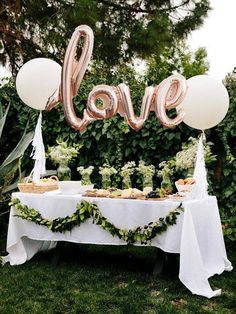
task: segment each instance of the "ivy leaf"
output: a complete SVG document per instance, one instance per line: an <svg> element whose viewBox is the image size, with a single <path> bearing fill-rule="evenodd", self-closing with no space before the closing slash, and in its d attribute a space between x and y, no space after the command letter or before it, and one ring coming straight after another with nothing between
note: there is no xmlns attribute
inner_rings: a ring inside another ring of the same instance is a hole
<svg viewBox="0 0 236 314"><path fill-rule="evenodd" d="M85 212L85 208L83 206L79 211L80 214L83 214Z"/></svg>
<svg viewBox="0 0 236 314"><path fill-rule="evenodd" d="M83 214L80 215L80 220L83 221L85 217L85 215Z"/></svg>

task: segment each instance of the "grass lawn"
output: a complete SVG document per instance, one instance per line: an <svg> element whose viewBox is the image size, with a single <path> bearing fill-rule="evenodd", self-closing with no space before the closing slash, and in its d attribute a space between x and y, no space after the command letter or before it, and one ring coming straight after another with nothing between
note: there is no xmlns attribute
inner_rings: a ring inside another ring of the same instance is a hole
<svg viewBox="0 0 236 314"><path fill-rule="evenodd" d="M165 314L172 313L236 313L236 273L234 269L231 273L226 272L219 276L215 276L209 281L214 289L223 288L222 296L210 299L193 295L182 285L178 278L177 269L166 272L158 277L152 277L152 268L156 252L155 248L120 247L84 245L79 246L73 245L65 245L62 252L63 254L57 267L51 265L53 251L39 254L25 264L18 266L3 265L0 269L0 314L37 313L52 313L56 314L63 313L82 313L101 314L105 313L120 314L138 313L142 314L161 313ZM228 252L229 258L234 266L236 263L236 253L233 249ZM5 240L1 235L0 249L2 255L4 252Z"/></svg>

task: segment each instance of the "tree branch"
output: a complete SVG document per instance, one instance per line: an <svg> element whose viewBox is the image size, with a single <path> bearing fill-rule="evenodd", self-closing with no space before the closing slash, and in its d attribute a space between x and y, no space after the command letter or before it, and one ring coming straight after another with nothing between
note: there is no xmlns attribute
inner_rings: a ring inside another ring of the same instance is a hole
<svg viewBox="0 0 236 314"><path fill-rule="evenodd" d="M24 37L23 35L19 33L17 34L13 32L8 30L5 28L3 29L0 24L0 35L1 33L7 37L7 36L19 41L22 42L26 43L27 45L31 47L36 51L38 50L39 51L44 54L48 55L54 58L54 59L56 58L54 54L50 53L48 50L46 51L40 46L33 41ZM59 61L61 64L61 60L56 60Z"/></svg>
<svg viewBox="0 0 236 314"><path fill-rule="evenodd" d="M134 5L123 5L112 2L108 0L99 0L99 3L104 4L110 7L114 8L118 10L123 10L135 13L144 13L151 14L156 12L156 9L150 10L141 8L141 3L140 6L138 8L133 6ZM172 12L186 5L191 1L189 0L184 0L179 4L175 6L171 6L171 5L167 8L160 8L159 11L162 12Z"/></svg>

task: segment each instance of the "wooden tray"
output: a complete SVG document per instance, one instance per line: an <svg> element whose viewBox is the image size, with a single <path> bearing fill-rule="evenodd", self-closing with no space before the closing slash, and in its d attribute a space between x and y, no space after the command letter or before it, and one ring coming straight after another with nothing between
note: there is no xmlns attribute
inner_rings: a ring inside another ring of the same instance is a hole
<svg viewBox="0 0 236 314"><path fill-rule="evenodd" d="M128 197L114 196L116 197L110 196L96 196L98 195L93 196L87 195L83 195L81 196L87 197L91 197L104 198L117 199L121 199L138 200L155 201L162 201L167 199L166 197L162 198L146 198L145 196L136 198L132 197Z"/></svg>
<svg viewBox="0 0 236 314"><path fill-rule="evenodd" d="M154 200L152 201L162 201L167 199L167 197L162 197L164 198L146 198L146 200L150 201Z"/></svg>

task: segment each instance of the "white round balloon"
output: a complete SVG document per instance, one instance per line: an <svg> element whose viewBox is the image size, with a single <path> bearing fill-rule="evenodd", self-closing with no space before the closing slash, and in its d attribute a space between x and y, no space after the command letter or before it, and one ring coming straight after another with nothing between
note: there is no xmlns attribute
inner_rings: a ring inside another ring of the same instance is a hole
<svg viewBox="0 0 236 314"><path fill-rule="evenodd" d="M183 109L185 112L185 116L183 120L184 123L193 128L202 130L211 128L215 126L221 122L224 118L227 113L229 105L229 98L228 93L222 82L216 80L207 75L199 75L191 78L187 80L188 90L185 98L179 107L179 109Z"/></svg>
<svg viewBox="0 0 236 314"><path fill-rule="evenodd" d="M19 96L25 104L35 109L44 110L48 100L59 87L61 80L61 66L53 60L45 58L37 58L29 61L22 66L17 75L16 80L16 86L17 92Z"/></svg>

